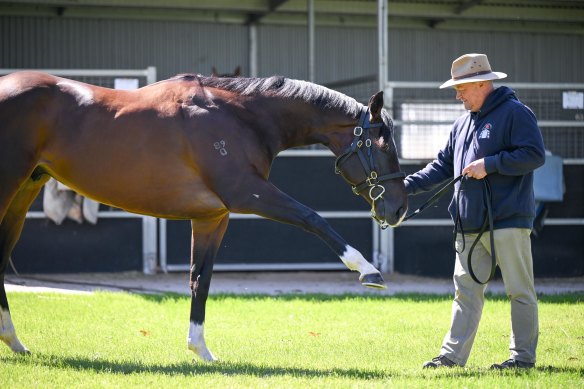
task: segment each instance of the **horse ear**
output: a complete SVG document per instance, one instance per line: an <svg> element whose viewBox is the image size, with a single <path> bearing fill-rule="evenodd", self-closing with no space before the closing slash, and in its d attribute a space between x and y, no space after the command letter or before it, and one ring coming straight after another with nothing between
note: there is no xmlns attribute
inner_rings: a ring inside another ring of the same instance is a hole
<svg viewBox="0 0 584 389"><path fill-rule="evenodd" d="M370 120L371 122L380 120L381 118L381 112L384 105L383 96L383 91L380 91L371 97L368 105L369 107L370 116Z"/></svg>
<svg viewBox="0 0 584 389"><path fill-rule="evenodd" d="M213 65L212 70L212 77L218 77L218 73L215 67Z"/></svg>
<svg viewBox="0 0 584 389"><path fill-rule="evenodd" d="M233 75L235 77L239 77L241 74L241 68L240 66L236 66L238 67L234 70Z"/></svg>

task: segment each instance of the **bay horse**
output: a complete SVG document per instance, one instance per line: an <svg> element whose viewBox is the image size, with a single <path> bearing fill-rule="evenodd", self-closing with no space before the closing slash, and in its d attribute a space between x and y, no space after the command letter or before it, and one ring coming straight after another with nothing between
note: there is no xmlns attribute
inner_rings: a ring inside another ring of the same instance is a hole
<svg viewBox="0 0 584 389"><path fill-rule="evenodd" d="M336 155L335 169L371 206L372 217L383 227L400 225L407 209L407 198L393 137L393 124L383 105L383 92L373 95L366 106L345 95L315 84L277 76L266 78L221 78L184 74L131 91L107 89L39 72L23 71L0 77L0 337L15 353L29 353L17 337L11 317L4 285L4 274L12 251L21 233L28 209L49 177L53 177L79 193L102 203L135 213L162 218L191 220L192 236L190 277L191 304L187 346L203 360L215 361L204 340L205 309L215 257L227 227L230 212L253 214L299 227L318 236L335 252L349 269L360 273L360 281L364 286L385 288L381 273L314 211L285 194L268 181L271 164L281 150L312 144L324 144Z"/></svg>

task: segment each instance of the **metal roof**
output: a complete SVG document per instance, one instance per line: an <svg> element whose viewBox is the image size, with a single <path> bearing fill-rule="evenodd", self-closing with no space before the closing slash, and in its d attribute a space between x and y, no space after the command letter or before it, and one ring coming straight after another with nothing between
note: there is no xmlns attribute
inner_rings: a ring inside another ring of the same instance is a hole
<svg viewBox="0 0 584 389"><path fill-rule="evenodd" d="M244 24L256 23L263 24L307 24L307 0L168 0L164 1L150 0L31 0L9 1L0 0L0 15L42 16L70 18L134 19L147 20L171 20ZM584 34L584 0L388 0L389 28L407 28L470 31L525 31L572 34ZM377 0L314 0L316 26L375 26L377 22Z"/></svg>

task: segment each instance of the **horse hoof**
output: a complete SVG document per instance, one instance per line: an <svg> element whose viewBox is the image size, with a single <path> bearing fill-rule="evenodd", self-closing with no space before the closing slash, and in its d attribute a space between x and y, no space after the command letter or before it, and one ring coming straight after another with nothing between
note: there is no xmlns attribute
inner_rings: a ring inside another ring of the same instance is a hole
<svg viewBox="0 0 584 389"><path fill-rule="evenodd" d="M372 274L368 274L361 277L361 281L362 285L370 288L379 289L386 289L385 281L384 280L380 273L374 273Z"/></svg>

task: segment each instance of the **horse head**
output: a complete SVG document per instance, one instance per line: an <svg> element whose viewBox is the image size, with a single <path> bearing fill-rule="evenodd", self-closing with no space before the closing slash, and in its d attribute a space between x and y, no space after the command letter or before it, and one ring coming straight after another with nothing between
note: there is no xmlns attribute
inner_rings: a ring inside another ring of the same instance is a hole
<svg viewBox="0 0 584 389"><path fill-rule="evenodd" d="M401 171L393 135L393 122L383 107L383 91L372 96L367 107L363 107L357 126L353 130L353 139L351 143L337 158L335 164L336 173L341 175L352 187L354 193L364 198L371 206L371 213L374 220L384 229L390 226L394 227L400 224L407 211L407 196L403 180L405 173Z"/></svg>

